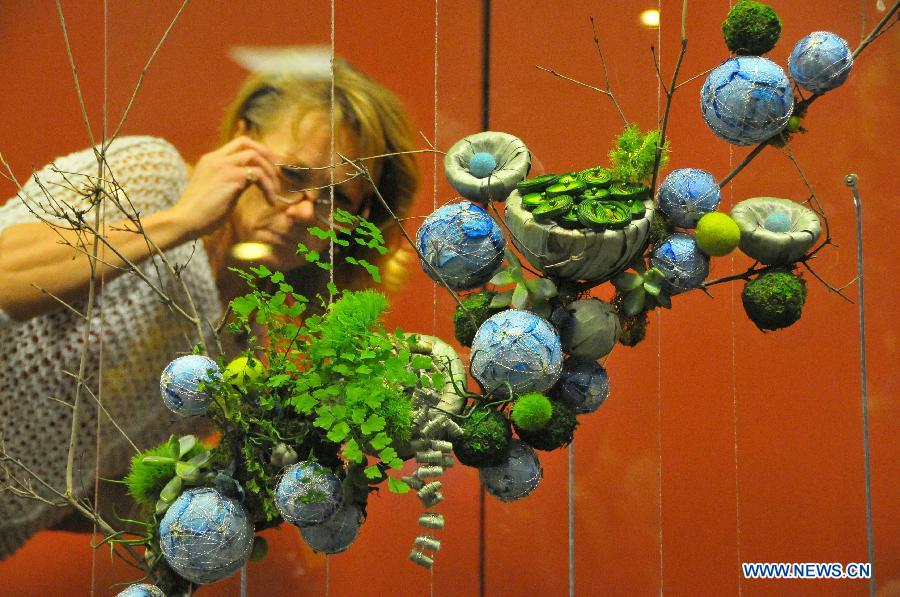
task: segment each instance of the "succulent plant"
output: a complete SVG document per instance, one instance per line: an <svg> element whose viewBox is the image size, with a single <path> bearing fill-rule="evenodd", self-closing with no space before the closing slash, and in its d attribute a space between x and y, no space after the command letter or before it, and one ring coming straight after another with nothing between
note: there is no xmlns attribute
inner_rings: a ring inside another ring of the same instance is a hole
<svg viewBox="0 0 900 597"><path fill-rule="evenodd" d="M133 457L130 472L125 480L129 493L146 506L153 506L157 515L165 512L181 493L184 487L198 484L211 457L212 452L192 435L177 437L173 435L167 442Z"/></svg>

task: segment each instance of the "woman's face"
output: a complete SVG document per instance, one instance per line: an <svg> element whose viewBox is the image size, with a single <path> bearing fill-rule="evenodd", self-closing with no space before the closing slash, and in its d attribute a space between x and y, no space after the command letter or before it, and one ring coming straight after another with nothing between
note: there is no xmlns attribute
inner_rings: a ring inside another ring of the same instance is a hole
<svg viewBox="0 0 900 597"><path fill-rule="evenodd" d="M268 247L267 254L253 260L285 271L308 264L304 257L295 254L297 243L302 242L312 250L323 251L328 242L312 237L306 229L311 227L327 228L330 209L330 170L322 167L341 161L339 157L331 158L330 115L326 112L312 111L299 118L283 117L280 125L255 136L274 153L278 178L277 199L269 201L258 187L252 185L239 199L232 217L237 243L259 243ZM352 178L356 172L351 166L343 165L334 168L334 207L366 215L368 198L371 192L369 183L362 177ZM358 135L335 123L335 152L353 160L360 157Z"/></svg>

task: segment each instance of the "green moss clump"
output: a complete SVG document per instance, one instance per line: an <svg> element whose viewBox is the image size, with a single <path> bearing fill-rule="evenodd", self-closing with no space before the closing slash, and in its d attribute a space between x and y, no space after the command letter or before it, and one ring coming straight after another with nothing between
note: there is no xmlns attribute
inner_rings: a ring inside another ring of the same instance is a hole
<svg viewBox="0 0 900 597"><path fill-rule="evenodd" d="M529 431L536 431L544 427L550 421L552 414L552 406L548 397L540 393L536 392L532 392L521 395L514 403L511 412L511 418L514 425L517 430L522 429Z"/></svg>
<svg viewBox="0 0 900 597"><path fill-rule="evenodd" d="M618 313L622 328L622 332L619 338L619 342L624 345L630 347L634 347L646 337L648 322L648 315L646 309L633 316L626 315L620 311Z"/></svg>
<svg viewBox="0 0 900 597"><path fill-rule="evenodd" d="M522 441L536 449L550 451L569 444L573 439L577 422L575 410L563 402L556 400L551 400L552 410L551 418L544 427L536 431L529 431L517 428L517 433Z"/></svg>
<svg viewBox="0 0 900 597"><path fill-rule="evenodd" d="M657 151L661 137L661 132L655 129L642 134L637 125L629 124L617 138L615 148L608 153L612 166L611 171L614 178L623 182L636 183L647 181L652 177ZM667 141L660 155L659 169L663 167L668 161L669 144Z"/></svg>
<svg viewBox="0 0 900 597"><path fill-rule="evenodd" d="M153 510L158 499L161 491L171 478L175 476L175 462L178 458L177 440L174 444L171 439L155 447L139 453L132 457L130 470L124 480L129 494L141 505ZM198 441L181 459L186 460L196 455L210 450ZM173 459L161 462L143 462L149 456Z"/></svg>
<svg viewBox="0 0 900 597"><path fill-rule="evenodd" d="M498 466L504 462L509 450L512 439L511 429L508 419L497 410L475 412L463 423L463 434L453 440L453 446L457 459L463 464L476 467Z"/></svg>
<svg viewBox="0 0 900 597"><path fill-rule="evenodd" d="M478 328L490 317L505 308L492 308L490 304L496 293L489 291L484 291L470 294L462 300L462 304L471 313L472 318L458 305L454 313L454 333L457 340L463 346L470 347Z"/></svg>
<svg viewBox="0 0 900 597"><path fill-rule="evenodd" d="M723 35L727 46L731 52L737 55L753 55L758 56L769 52L775 45L780 37L782 25L781 20L773 9L767 5L751 0L740 0L730 11L722 26Z"/></svg>
<svg viewBox="0 0 900 597"><path fill-rule="evenodd" d="M750 319L761 331L781 329L790 326L800 318L807 294L805 283L801 278L788 271L774 270L746 283L741 296L745 311Z"/></svg>
<svg viewBox="0 0 900 597"><path fill-rule="evenodd" d="M648 239L648 242L651 247L655 247L671 235L675 230L674 225L661 214L659 210L656 210L651 221L651 227Z"/></svg>

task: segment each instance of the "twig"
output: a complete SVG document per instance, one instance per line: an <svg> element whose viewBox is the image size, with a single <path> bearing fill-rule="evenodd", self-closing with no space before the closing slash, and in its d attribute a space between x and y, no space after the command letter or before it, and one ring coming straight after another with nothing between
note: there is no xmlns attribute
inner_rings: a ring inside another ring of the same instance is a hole
<svg viewBox="0 0 900 597"><path fill-rule="evenodd" d="M76 316L80 319L86 320L86 316L74 307L64 300L48 290L33 283L32 282L31 286L54 299L70 311Z"/></svg>
<svg viewBox="0 0 900 597"><path fill-rule="evenodd" d="M65 20L62 9L60 0L56 0L57 12L60 25L63 34L66 51L73 77L76 93L80 106L82 114L83 122L86 127L91 146L96 145L95 139L92 130L88 116L83 94L81 88L77 68L76 68L71 46L69 39Z"/></svg>
<svg viewBox="0 0 900 597"><path fill-rule="evenodd" d="M650 188L650 196L654 197L662 156L666 142L666 138L669 116L674 94L677 89L676 85L679 72L687 49L688 41L686 34L687 0L683 0L682 7L681 35L680 50L673 73L670 85L668 89L664 89L666 96L666 102L663 119L660 131L660 139L656 149L656 153L654 163L652 180ZM656 57L655 51L653 51L654 62L656 65L658 74L660 71L658 61Z"/></svg>
<svg viewBox="0 0 900 597"><path fill-rule="evenodd" d="M143 81L160 49L174 27L181 14L188 4L189 0L184 0L161 38L148 59L140 74L130 99L113 134L103 148L113 141L119 134L125 123L139 91L142 87Z"/></svg>
<svg viewBox="0 0 900 597"><path fill-rule="evenodd" d="M597 49L601 64L601 66L604 76L605 86L609 96L623 121L626 126L628 125L628 121L617 100L611 90L608 71L605 63L605 59L600 44L600 40L595 25L594 17L590 15L590 19L594 43Z"/></svg>
<svg viewBox="0 0 900 597"><path fill-rule="evenodd" d="M587 84L562 74L555 70L550 68L539 65L535 65L536 68L546 71L555 76L600 93L609 96L613 95L608 91L592 85Z"/></svg>
<svg viewBox="0 0 900 597"><path fill-rule="evenodd" d="M679 89L683 86L695 80L708 74L712 71L714 67L713 67L685 80L677 85L676 84L675 90Z"/></svg>

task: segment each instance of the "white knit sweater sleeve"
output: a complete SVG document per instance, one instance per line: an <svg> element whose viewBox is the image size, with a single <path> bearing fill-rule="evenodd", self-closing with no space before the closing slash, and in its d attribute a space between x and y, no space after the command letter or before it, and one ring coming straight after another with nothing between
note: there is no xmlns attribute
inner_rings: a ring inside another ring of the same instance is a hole
<svg viewBox="0 0 900 597"><path fill-rule="evenodd" d="M107 200L105 218L108 223L120 221L128 217L141 216L170 207L180 195L187 181L188 173L184 162L176 148L163 139L147 136L132 136L117 139L107 148L103 179L114 181L117 189L113 200ZM51 225L69 229L79 217L93 226L95 210L88 189L98 185L98 160L94 149L90 148L58 158L32 175L17 194L0 207L0 235L8 226L30 222L44 221ZM0 309L0 328L17 323Z"/></svg>

